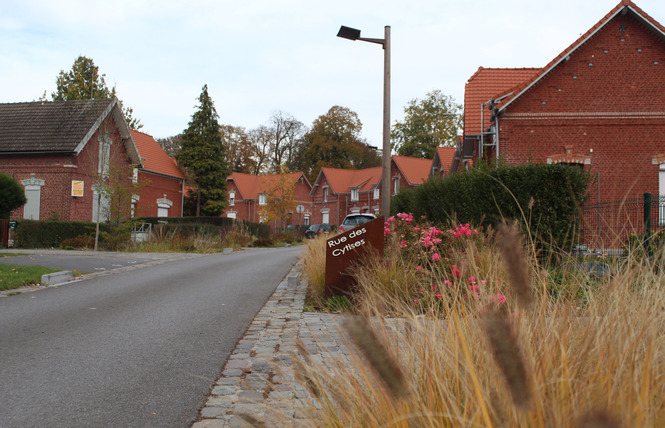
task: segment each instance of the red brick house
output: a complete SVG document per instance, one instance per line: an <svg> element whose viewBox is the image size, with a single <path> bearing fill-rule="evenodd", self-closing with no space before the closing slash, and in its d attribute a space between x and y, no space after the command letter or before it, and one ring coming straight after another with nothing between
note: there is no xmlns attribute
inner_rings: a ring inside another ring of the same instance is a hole
<svg viewBox="0 0 665 428"><path fill-rule="evenodd" d="M290 213L288 219L284 219L287 224L307 224L311 215L311 200L309 196L312 187L304 174L300 172L285 174L260 175L260 176L236 172L233 172L227 179L227 193L229 203L222 216L254 222L262 222L260 213L263 206L267 204L269 194L279 193L279 187L285 185L294 187L294 197L297 207L296 212Z"/></svg>
<svg viewBox="0 0 665 428"><path fill-rule="evenodd" d="M627 198L640 197L646 192L654 194L665 193L665 35L665 28L630 0L623 0L588 31L541 69L480 69L467 83L465 99L465 133L463 158L500 158L509 164L521 164L529 162L560 163L582 168L597 179L590 191L593 202L614 202ZM500 76L510 76L504 82Z"/></svg>
<svg viewBox="0 0 665 428"><path fill-rule="evenodd" d="M356 170L351 170L323 167L319 173L310 193L312 206L310 224L332 224L339 225L346 215L350 213L369 213L378 214L380 207L380 180L382 173L382 168L378 167Z"/></svg>
<svg viewBox="0 0 665 428"><path fill-rule="evenodd" d="M454 147L437 147L434 157L432 161L431 170L431 176L441 177L445 177L449 175L452 171L453 160L455 156L456 148Z"/></svg>
<svg viewBox="0 0 665 428"><path fill-rule="evenodd" d="M468 81L465 99L465 157L472 152L474 157L500 157L510 164L533 162L562 163L576 165L589 171L597 178L593 198L602 201L616 201L625 197L640 196L645 192L659 193L659 171L665 160L665 74L665 28L629 0L623 0L595 25L542 69L480 70ZM499 73L517 78L523 72L526 78L510 87L480 87L484 77L496 83ZM472 96L473 91L483 92L483 97ZM482 122L478 112L484 115Z"/></svg>
<svg viewBox="0 0 665 428"><path fill-rule="evenodd" d="M186 177L177 165L176 161L167 154L152 136L138 131L132 130L131 132L141 158L142 166L136 169L135 175L141 188L139 195L135 195L133 199L133 211L135 216L154 217L181 217L183 213L183 202Z"/></svg>
<svg viewBox="0 0 665 428"><path fill-rule="evenodd" d="M95 189L101 175L107 174L111 165L142 165L137 150L117 99L55 102L36 102L0 104L0 169L12 176L25 187L27 204L11 213L11 218L43 219L54 218L73 221L94 221L99 210ZM131 173L126 179L131 185Z"/></svg>
<svg viewBox="0 0 665 428"><path fill-rule="evenodd" d="M371 213L380 216L382 167L377 167L358 170L349 170L323 167L319 174L311 192L313 206L311 223L340 224L346 215L353 213ZM427 180L430 174L432 166L432 160L400 156L393 156L391 162L391 197L401 190L414 188Z"/></svg>

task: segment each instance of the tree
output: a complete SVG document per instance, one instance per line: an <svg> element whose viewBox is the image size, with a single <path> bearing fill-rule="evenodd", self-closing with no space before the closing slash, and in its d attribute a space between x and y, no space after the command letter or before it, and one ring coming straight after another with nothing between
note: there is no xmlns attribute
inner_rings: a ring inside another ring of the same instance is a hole
<svg viewBox="0 0 665 428"><path fill-rule="evenodd" d="M255 173L257 161L256 156L256 149L250 140L248 135L243 127L237 127L230 125L221 125L220 130L223 143L227 151L227 164L232 172L238 172L250 174Z"/></svg>
<svg viewBox="0 0 665 428"><path fill-rule="evenodd" d="M252 130L248 134L248 139L253 148L255 162L253 168L252 174L258 175L267 173L269 170L269 163L271 135L270 129L266 126L262 125L257 128Z"/></svg>
<svg viewBox="0 0 665 428"><path fill-rule="evenodd" d="M111 89L108 87L105 80L106 74L99 74L99 67L94 64L93 60L84 56L79 56L75 61L69 73L61 70L56 80L56 91L51 94L52 100L57 101L82 100L91 99L110 99L116 97L116 90L114 85ZM123 105L123 113L128 124L131 129L137 130L143 127L139 119L133 117L133 109L130 107L125 108ZM120 101L121 106L124 104Z"/></svg>
<svg viewBox="0 0 665 428"><path fill-rule="evenodd" d="M9 219L11 211L25 205L27 201L23 187L11 176L0 171L0 195L3 195L0 198L0 219Z"/></svg>
<svg viewBox="0 0 665 428"><path fill-rule="evenodd" d="M360 136L362 125L356 113L346 107L334 106L325 114L314 120L311 130L304 137L304 143L295 156L294 169L304 172L311 182L315 180L322 167L349 168L355 169L372 167L381 165L381 159L376 150L369 146Z"/></svg>
<svg viewBox="0 0 665 428"><path fill-rule="evenodd" d="M196 195L197 201L196 216L202 215L219 216L227 205L226 194L226 180L229 173L226 162L226 153L222 141L217 113L213 102L208 93L208 88L205 84L198 99L199 103L198 109L193 115L188 127L182 134L182 146L177 155L177 160L180 166L184 167L197 186Z"/></svg>
<svg viewBox="0 0 665 428"><path fill-rule="evenodd" d="M288 220L296 209L297 205L295 199L295 182L291 179L291 175L286 170L285 172L264 177L265 179L262 186L259 190L266 198L266 204L262 206L259 211L259 215L262 220L269 224L273 224L277 227L285 227L288 222Z"/></svg>
<svg viewBox="0 0 665 428"><path fill-rule="evenodd" d="M393 149L400 155L429 159L433 159L437 146L457 146L458 132L462 125L462 106L456 103L452 97L445 95L440 90L435 90L428 93L423 100L412 99L405 108L405 114L403 122L396 122L392 129L391 136Z"/></svg>
<svg viewBox="0 0 665 428"><path fill-rule="evenodd" d="M171 157L176 157L177 154L181 147L182 133L174 136L164 138L156 139L157 142L166 153Z"/></svg>
<svg viewBox="0 0 665 428"><path fill-rule="evenodd" d="M276 111L271 117L269 127L269 131L271 135L270 148L271 161L270 172L279 174L284 167L288 167L293 161L297 145L302 139L304 134L305 128L304 124L287 113Z"/></svg>

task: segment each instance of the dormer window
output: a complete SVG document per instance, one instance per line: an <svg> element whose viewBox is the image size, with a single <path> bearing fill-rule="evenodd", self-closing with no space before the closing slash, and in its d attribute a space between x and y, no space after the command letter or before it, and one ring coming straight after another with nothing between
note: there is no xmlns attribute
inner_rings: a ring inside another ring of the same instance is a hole
<svg viewBox="0 0 665 428"><path fill-rule="evenodd" d="M373 199L375 200L379 200L380 198L380 188L378 186L374 189L373 194Z"/></svg>
<svg viewBox="0 0 665 428"><path fill-rule="evenodd" d="M359 199L359 189L355 188L357 189L351 189L351 201L354 202L358 201Z"/></svg>
<svg viewBox="0 0 665 428"><path fill-rule="evenodd" d="M265 206L266 204L267 206L267 198L265 194L259 194L259 205Z"/></svg>

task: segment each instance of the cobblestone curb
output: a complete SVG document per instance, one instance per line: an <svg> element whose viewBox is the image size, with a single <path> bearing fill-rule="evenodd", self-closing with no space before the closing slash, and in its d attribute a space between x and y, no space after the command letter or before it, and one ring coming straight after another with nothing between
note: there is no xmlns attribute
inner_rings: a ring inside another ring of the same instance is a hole
<svg viewBox="0 0 665 428"><path fill-rule="evenodd" d="M264 307L259 312L229 358L206 403L200 413L199 421L193 424L191 428L211 428L248 426L241 414L248 415L268 426L307 426L306 417L302 410L305 400L312 398L295 380L292 357L296 349L296 338L300 338L313 361L322 362L328 357L348 358L349 352L345 340L337 327L342 320L341 315L320 313L302 312L308 283L303 280L295 281L291 278L298 273L297 265L279 285ZM276 411L282 416L281 420L274 420Z"/></svg>

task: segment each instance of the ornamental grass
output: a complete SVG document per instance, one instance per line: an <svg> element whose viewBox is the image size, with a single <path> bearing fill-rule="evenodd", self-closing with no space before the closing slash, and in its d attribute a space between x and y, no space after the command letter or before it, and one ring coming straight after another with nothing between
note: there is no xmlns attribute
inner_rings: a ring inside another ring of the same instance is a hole
<svg viewBox="0 0 665 428"><path fill-rule="evenodd" d="M295 364L299 379L313 395L306 410L306 426L365 427L458 427L462 426L501 427L665 427L665 280L661 274L662 258L653 260L629 258L613 266L612 274L597 278L564 267L573 263L560 255L557 266L543 266L533 245L513 226L505 225L498 230L481 231L465 225L440 231L422 223L418 226L405 214L386 224L387 246L385 260L373 260L353 272L358 283L354 301L357 314L347 319L345 329L354 348L349 361L335 361L332 357L323 365L308 358L304 349Z"/></svg>

